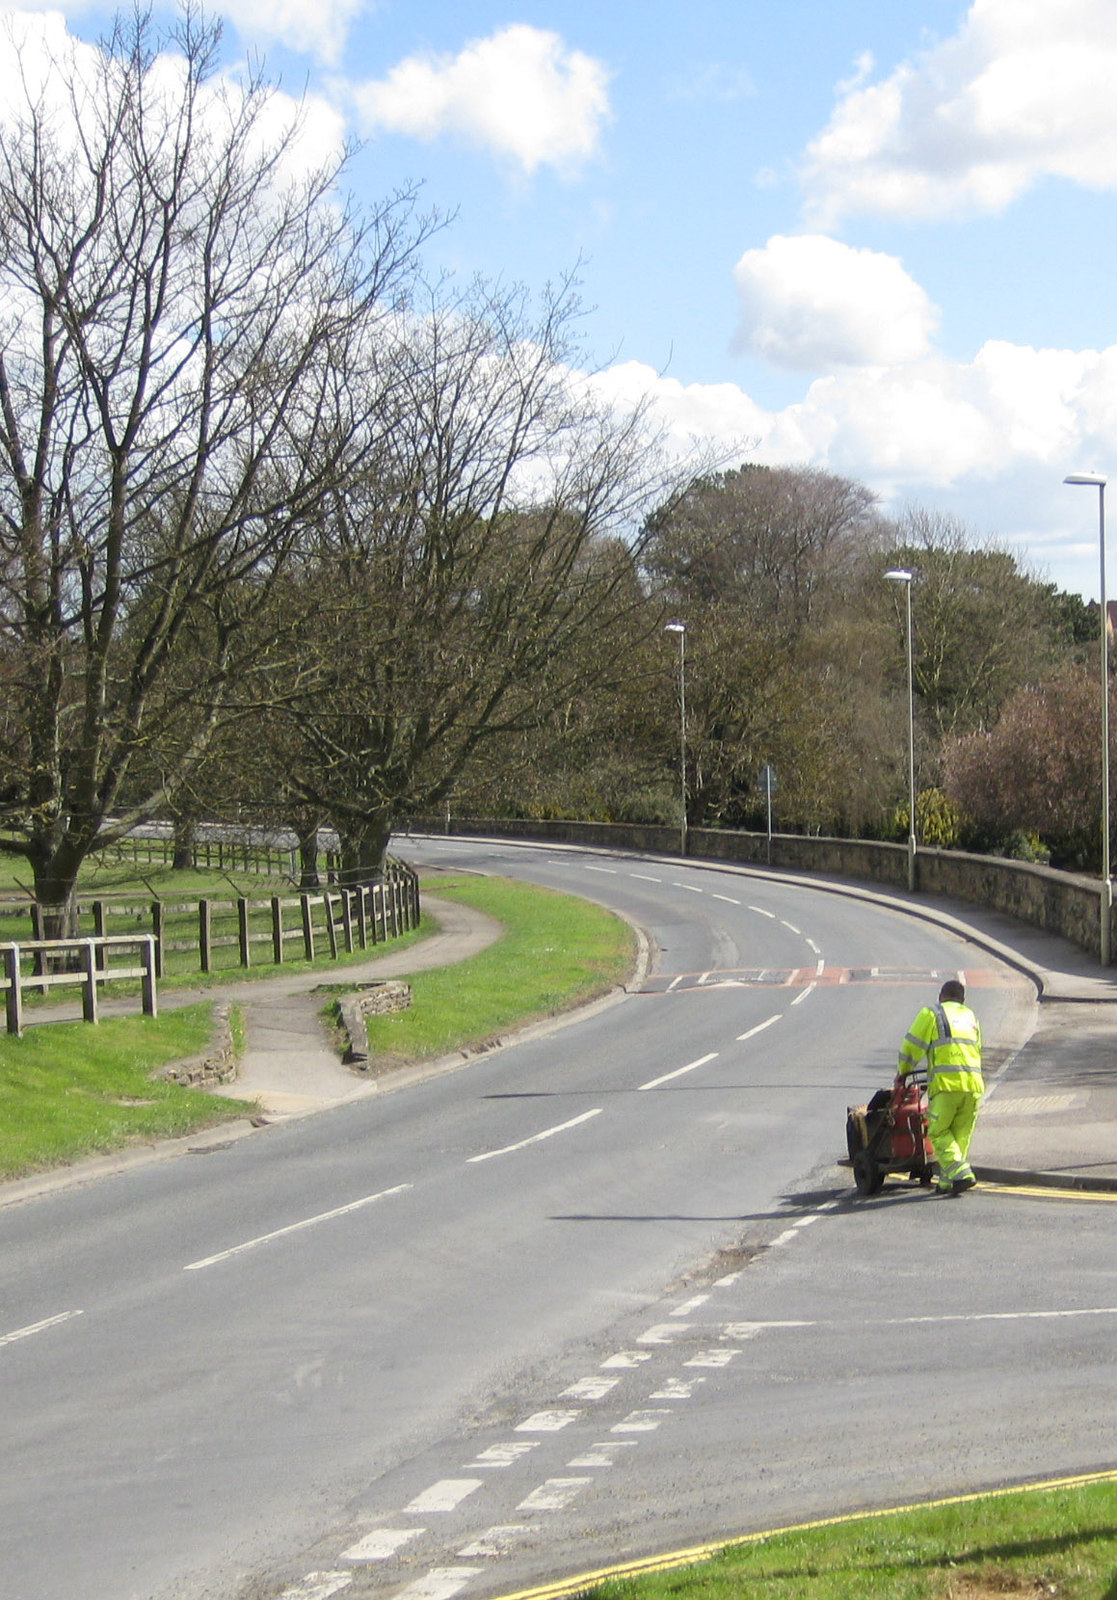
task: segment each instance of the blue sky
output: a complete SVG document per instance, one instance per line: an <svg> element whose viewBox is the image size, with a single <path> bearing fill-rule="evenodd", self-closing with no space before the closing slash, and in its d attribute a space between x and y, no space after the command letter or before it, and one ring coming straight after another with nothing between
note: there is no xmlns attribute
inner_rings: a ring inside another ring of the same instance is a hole
<svg viewBox="0 0 1117 1600"><path fill-rule="evenodd" d="M1061 484L1067 471L1117 472L1117 312L1113 290L1117 142L1117 7L1112 0L858 0L645 0L640 6L582 0L369 0L226 0L229 69L255 51L289 94L309 93L321 139L360 138L347 181L368 203L403 182L421 181L426 202L456 218L427 248L429 269L496 277L537 290L580 264L587 355L608 391L628 400L647 393L675 437L710 436L741 459L818 466L868 483L895 514L910 505L960 518L976 538L1002 540L1044 578L1088 596L1098 595L1097 497ZM72 34L92 42L105 27L103 11L57 6Z"/></svg>

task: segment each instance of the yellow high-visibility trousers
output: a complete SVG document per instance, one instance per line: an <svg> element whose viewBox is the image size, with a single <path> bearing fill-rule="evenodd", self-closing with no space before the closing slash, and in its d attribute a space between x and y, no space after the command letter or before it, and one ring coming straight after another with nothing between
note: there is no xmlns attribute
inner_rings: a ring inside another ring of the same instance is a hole
<svg viewBox="0 0 1117 1600"><path fill-rule="evenodd" d="M945 1184L974 1176L967 1160L981 1096L972 1092L960 1090L940 1090L929 1094L928 1136L939 1168L939 1183Z"/></svg>

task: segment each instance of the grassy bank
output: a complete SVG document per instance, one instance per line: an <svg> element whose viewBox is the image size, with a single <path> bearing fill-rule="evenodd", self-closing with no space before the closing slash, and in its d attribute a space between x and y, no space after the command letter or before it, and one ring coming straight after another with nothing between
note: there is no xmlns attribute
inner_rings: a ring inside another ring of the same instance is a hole
<svg viewBox="0 0 1117 1600"><path fill-rule="evenodd" d="M131 1143L180 1136L244 1114L251 1106L152 1078L152 1074L167 1063L202 1053L210 1045L213 1007L204 1002L155 1018L110 1018L94 1026L79 1022L32 1025L19 1040L0 1034L0 1178L8 1178L121 1149Z"/></svg>
<svg viewBox="0 0 1117 1600"><path fill-rule="evenodd" d="M35 1023L32 1012L22 1040L0 1034L0 1180L124 1148L131 1143L183 1135L245 1114L252 1106L151 1078L162 1064L204 1052L211 1038L211 1006L199 1004L149 1017L110 1018L93 1027L83 1023ZM373 1046L391 1060L419 1058L478 1044L526 1020L557 1013L607 990L630 970L633 936L627 926L598 908L561 895L504 880L466 876L433 882L432 893L476 907L503 924L504 937L479 956L453 967L413 975L414 1009L374 1024L378 1032L387 1025L386 1043ZM279 969L254 968L245 977L294 975L307 964L292 962ZM325 975L340 977L338 962L315 963ZM393 952L421 936L413 933L387 947ZM424 917L425 932L436 925Z"/></svg>
<svg viewBox="0 0 1117 1600"><path fill-rule="evenodd" d="M439 898L461 901L501 922L504 937L478 955L456 965L409 975L414 1001L410 1010L368 1021L369 1047L382 1069L398 1061L427 1059L453 1050L480 1047L515 1026L561 1013L607 992L632 972L636 936L628 925L599 907L558 893L505 879L464 876L434 877L426 886Z"/></svg>
<svg viewBox="0 0 1117 1600"><path fill-rule="evenodd" d="M703 1562L601 1583L586 1591L597 1600L1007 1600L1114 1600L1117 1595L1117 1481L1065 1487L1032 1488L788 1531L724 1548Z"/></svg>

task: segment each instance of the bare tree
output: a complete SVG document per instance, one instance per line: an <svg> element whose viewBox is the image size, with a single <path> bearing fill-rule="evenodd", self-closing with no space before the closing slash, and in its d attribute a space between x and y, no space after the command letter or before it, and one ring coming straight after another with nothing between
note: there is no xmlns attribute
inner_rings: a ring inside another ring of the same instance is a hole
<svg viewBox="0 0 1117 1600"><path fill-rule="evenodd" d="M259 77L237 88L214 72L219 33L188 10L170 39L155 39L145 18L118 27L103 51L55 61L41 90L26 72L23 102L8 109L0 141L0 657L7 741L0 778L0 848L26 856L56 932L66 927L78 871L85 856L151 813L177 786L273 642L255 625L306 524L337 491L359 430L347 389L354 361L364 359L385 298L401 284L423 233L408 195L396 196L362 219L336 193L340 162L306 172L299 119Z"/></svg>
<svg viewBox="0 0 1117 1600"><path fill-rule="evenodd" d="M495 737L532 726L586 684L605 680L638 633L653 628L637 578L635 549L649 508L666 494L665 467L639 413L618 417L570 367L577 302L566 284L534 316L520 294L476 288L401 322L394 362L378 375L378 459L362 480L349 484L317 531L317 557L305 576L315 601L306 628L319 654L319 676L290 708L292 736L302 747L292 780L307 804L325 812L343 840L343 864L355 876L377 872L393 821L406 811L437 805Z"/></svg>

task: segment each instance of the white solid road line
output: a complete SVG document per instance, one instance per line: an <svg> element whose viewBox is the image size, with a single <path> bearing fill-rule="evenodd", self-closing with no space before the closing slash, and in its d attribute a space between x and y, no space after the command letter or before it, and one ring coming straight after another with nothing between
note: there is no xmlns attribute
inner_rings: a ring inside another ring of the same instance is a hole
<svg viewBox="0 0 1117 1600"><path fill-rule="evenodd" d="M717 1058L718 1052L712 1052L682 1067L647 1082L639 1086L637 1092L650 1090L690 1072Z"/></svg>
<svg viewBox="0 0 1117 1600"><path fill-rule="evenodd" d="M42 1320L38 1322L13 1331L0 1337L0 1347L6 1346L57 1326L84 1314L83 1310L71 1310Z"/></svg>
<svg viewBox="0 0 1117 1600"><path fill-rule="evenodd" d="M477 1163L499 1156L515 1152L535 1143L540 1142L589 1120L602 1112L603 1108L596 1108L566 1122L538 1133L514 1144L467 1158L469 1164Z"/></svg>
<svg viewBox="0 0 1117 1600"><path fill-rule="evenodd" d="M272 1241L348 1214L386 1198L406 1192L412 1188L412 1184L401 1184L324 1213L319 1214L231 1247L221 1252L185 1265L184 1271L200 1270Z"/></svg>

